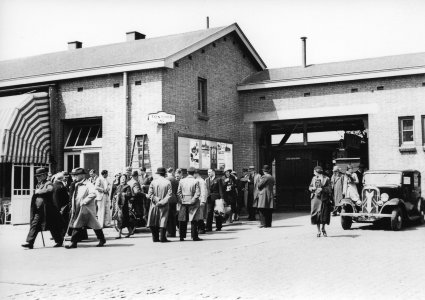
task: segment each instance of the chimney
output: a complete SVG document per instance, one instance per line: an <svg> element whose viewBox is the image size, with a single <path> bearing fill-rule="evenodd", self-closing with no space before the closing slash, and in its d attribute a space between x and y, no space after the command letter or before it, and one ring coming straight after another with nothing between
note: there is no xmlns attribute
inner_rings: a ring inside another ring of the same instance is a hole
<svg viewBox="0 0 425 300"><path fill-rule="evenodd" d="M138 40L145 39L146 35L136 31L126 32L126 41L133 41Z"/></svg>
<svg viewBox="0 0 425 300"><path fill-rule="evenodd" d="M306 63L306 41L307 37L301 37L302 43L302 67L306 68L307 64Z"/></svg>
<svg viewBox="0 0 425 300"><path fill-rule="evenodd" d="M206 28L209 29L209 16L207 16L206 19Z"/></svg>
<svg viewBox="0 0 425 300"><path fill-rule="evenodd" d="M68 50L73 50L82 48L82 42L78 41L74 41L72 42L68 42Z"/></svg>

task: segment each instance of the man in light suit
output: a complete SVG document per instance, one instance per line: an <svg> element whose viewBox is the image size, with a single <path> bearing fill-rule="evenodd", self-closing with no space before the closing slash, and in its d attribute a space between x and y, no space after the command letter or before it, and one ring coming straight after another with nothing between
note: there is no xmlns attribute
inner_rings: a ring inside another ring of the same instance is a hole
<svg viewBox="0 0 425 300"><path fill-rule="evenodd" d="M179 222L179 231L180 241L184 241L184 238L186 238L187 224L188 221L191 221L191 236L193 241L202 241L198 236L198 221L201 217L200 202L199 198L200 196L200 189L198 181L194 178L195 168L189 167L187 171L188 176L180 180L177 193L181 205L178 218Z"/></svg>
<svg viewBox="0 0 425 300"><path fill-rule="evenodd" d="M273 192L275 182L275 178L271 174L271 169L268 165L264 165L263 170L264 174L261 178L258 184L258 199L256 205L259 211L260 217L260 221L261 223L260 228L265 227L271 227L272 223L272 213L275 208L274 197L274 190Z"/></svg>
<svg viewBox="0 0 425 300"><path fill-rule="evenodd" d="M156 172L159 176L153 180L149 187L147 197L150 201L150 207L148 217L147 227L151 229L152 234L153 242L170 242L166 237L167 220L169 213L169 201L172 195L172 191L171 182L165 178L166 171L164 167L159 167ZM160 233L160 239L159 236L159 231Z"/></svg>
<svg viewBox="0 0 425 300"><path fill-rule="evenodd" d="M256 172L255 171L255 167L253 166L249 166L248 170L250 174L247 181L248 189L247 209L248 213L248 220L250 221L254 221L257 219L255 218L256 212L255 203L255 199L257 199L258 193L258 184L261 178L261 175Z"/></svg>
<svg viewBox="0 0 425 300"><path fill-rule="evenodd" d="M77 248L77 244L81 239L83 232L83 228L91 227L99 240L97 247L102 247L106 242L102 229L102 227L97 220L96 215L96 205L95 201L96 195L96 191L94 185L89 182L85 177L86 171L82 168L76 168L74 172L70 174L76 177L76 181L75 188L71 196L72 210L70 227L73 228L71 240L71 244L66 246L66 249Z"/></svg>
<svg viewBox="0 0 425 300"><path fill-rule="evenodd" d="M104 169L101 173L101 176L97 177L97 178L94 184L95 185L96 195L97 217L98 221L102 227L109 227L111 222L110 217L110 211L109 206L110 208L109 197L110 185L107 179L108 175L108 171Z"/></svg>

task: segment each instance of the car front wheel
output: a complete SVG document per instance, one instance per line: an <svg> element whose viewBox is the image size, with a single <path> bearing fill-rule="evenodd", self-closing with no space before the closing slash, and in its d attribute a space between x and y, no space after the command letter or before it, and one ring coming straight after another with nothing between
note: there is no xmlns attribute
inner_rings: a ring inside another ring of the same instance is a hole
<svg viewBox="0 0 425 300"><path fill-rule="evenodd" d="M391 220L391 228L393 231L397 231L401 229L403 224L402 213L400 208L396 208L392 211Z"/></svg>
<svg viewBox="0 0 425 300"><path fill-rule="evenodd" d="M352 217L346 216L341 216L341 224L343 229L346 230L350 229L352 225ZM341 212L341 213L345 213L346 212L344 208L343 208Z"/></svg>

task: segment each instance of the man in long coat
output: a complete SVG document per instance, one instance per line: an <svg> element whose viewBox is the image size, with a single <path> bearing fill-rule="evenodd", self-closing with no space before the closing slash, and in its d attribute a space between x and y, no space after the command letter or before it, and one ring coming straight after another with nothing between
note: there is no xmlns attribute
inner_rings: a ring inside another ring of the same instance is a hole
<svg viewBox="0 0 425 300"><path fill-rule="evenodd" d="M194 176L198 183L200 188L200 215L198 223L198 229L199 233L204 234L205 232L205 224L204 220L207 218L207 204L206 206L208 195L208 190L207 185L205 181L201 176L199 172L199 169L196 169Z"/></svg>
<svg viewBox="0 0 425 300"><path fill-rule="evenodd" d="M110 185L107 179L108 175L108 171L104 169L101 173L101 176L98 176L95 182L96 197L97 217L99 224L103 227L109 227L111 222L110 211L109 207L111 206L109 198Z"/></svg>
<svg viewBox="0 0 425 300"><path fill-rule="evenodd" d="M200 189L199 184L195 178L194 179L195 168L189 167L187 171L188 176L180 180L178 189L177 194L179 199L179 203L181 203L178 220L179 220L179 231L180 241L184 241L184 238L186 238L187 224L189 220L191 223L191 236L193 241L202 241L198 236L198 221L201 215L200 206L200 202L199 198L200 194Z"/></svg>
<svg viewBox="0 0 425 300"><path fill-rule="evenodd" d="M172 189L172 195L169 201L169 216L167 222L167 236L170 237L176 237L176 227L177 219L176 215L177 209L176 207L177 203L177 192L179 183L175 177L174 176L174 169L172 168L168 168L167 171L167 175L166 179L170 181Z"/></svg>
<svg viewBox="0 0 425 300"><path fill-rule="evenodd" d="M66 232L65 224L69 224L70 208L70 204L68 190L65 180L64 173L60 172L55 175L55 180L53 184L52 196L53 198L53 203L58 210L59 210L63 220L63 236Z"/></svg>
<svg viewBox="0 0 425 300"><path fill-rule="evenodd" d="M81 240L81 236L84 231L83 229L88 227L93 229L99 241L98 247L102 247L106 242L102 229L102 227L97 220L96 215L96 202L95 204L96 193L94 185L89 182L85 177L86 171L82 168L76 168L75 171L70 174L75 176L76 181L74 190L71 196L72 210L70 226L73 229L71 239L71 244L66 246L66 249L77 248L77 243Z"/></svg>
<svg viewBox="0 0 425 300"><path fill-rule="evenodd" d="M215 200L224 198L223 191L223 187L222 180L215 175L215 171L212 169L208 169L208 177L206 180L207 189L208 193L207 200L207 218L206 231L212 231L212 225L213 221L214 213ZM219 215L215 217L216 225L216 231L220 231L222 227L223 217Z"/></svg>
<svg viewBox="0 0 425 300"><path fill-rule="evenodd" d="M250 165L248 169L250 174L247 181L248 185L248 195L247 204L248 216L248 220L252 221L256 220L255 216L256 212L256 204L255 202L258 196L258 184L261 178L261 176L259 173L255 172L255 167Z"/></svg>
<svg viewBox="0 0 425 300"><path fill-rule="evenodd" d="M166 237L166 233L167 221L169 213L169 201L172 195L172 190L170 181L165 178L166 171L164 167L159 167L156 172L159 176L151 182L148 193L147 198L151 200L150 207L148 217L148 222L147 226L151 229L152 234L153 242L170 242ZM160 232L160 238L158 237Z"/></svg>
<svg viewBox="0 0 425 300"><path fill-rule="evenodd" d="M271 170L268 165L264 165L263 170L264 174L261 178L258 184L258 193L256 207L258 208L260 216L260 220L261 224L260 227L271 227L272 223L272 213L275 208L274 197L274 190L273 192L275 181L274 177L270 174Z"/></svg>
<svg viewBox="0 0 425 300"><path fill-rule="evenodd" d="M64 223L59 211L58 207L54 205L52 196L53 186L51 182L47 180L47 176L48 170L45 168L38 168L36 172L37 183L35 192L32 196L30 210L30 229L26 239L26 243L21 246L25 248L32 249L37 236L40 231L50 230L52 236L56 243L53 247L61 247L63 243L63 234Z"/></svg>

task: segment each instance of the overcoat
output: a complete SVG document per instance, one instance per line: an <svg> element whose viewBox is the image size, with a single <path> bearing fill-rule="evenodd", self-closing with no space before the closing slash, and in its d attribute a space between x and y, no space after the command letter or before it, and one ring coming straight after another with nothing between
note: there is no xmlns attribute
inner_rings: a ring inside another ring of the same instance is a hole
<svg viewBox="0 0 425 300"><path fill-rule="evenodd" d="M340 204L340 202L343 198L343 194L344 180L345 176L341 174L340 176L332 175L331 180L331 188L332 186L334 204L335 206L339 206Z"/></svg>
<svg viewBox="0 0 425 300"><path fill-rule="evenodd" d="M132 195L130 186L127 184L119 184L115 192L116 198L116 216L113 217L117 220L117 226L121 229L127 227L134 227L134 220L130 219L130 214L129 212L131 203L130 202Z"/></svg>
<svg viewBox="0 0 425 300"><path fill-rule="evenodd" d="M150 201L150 206L149 210L148 217L147 227L156 227L167 228L167 221L169 213L169 201L172 195L172 191L171 182L167 179L161 176L153 180L150 184L147 197Z"/></svg>
<svg viewBox="0 0 425 300"><path fill-rule="evenodd" d="M329 224L330 222L331 206L329 201L331 193L331 186L329 177L323 175L313 176L309 189L312 192L311 197L311 224ZM316 192L317 187L322 189L320 193Z"/></svg>
<svg viewBox="0 0 425 300"><path fill-rule="evenodd" d="M96 202L95 204L96 193L94 185L90 183L87 179L81 181L76 183L73 194L71 199L72 207L72 216L70 226L72 228L78 228L89 227L95 230L101 229L102 228L97 220L96 215Z"/></svg>
<svg viewBox="0 0 425 300"><path fill-rule="evenodd" d="M206 204L208 196L208 192L207 185L204 179L200 177L199 177L196 179L199 185L200 189L200 205L201 209L200 210L200 214L199 219L201 220L206 218L207 216L207 206Z"/></svg>
<svg viewBox="0 0 425 300"><path fill-rule="evenodd" d="M258 183L257 189L258 187L257 199L258 199L255 207L260 208L264 208L273 209L275 208L274 199L274 194L273 190L275 182L275 180L273 176L269 174L264 174Z"/></svg>
<svg viewBox="0 0 425 300"><path fill-rule="evenodd" d="M48 230L54 228L61 228L64 226L64 222L62 216L60 215L59 208L54 204L53 199L53 187L51 182L46 180L36 185L36 191L39 191L39 193L34 193L31 200L30 211L30 222L31 224L37 211L41 216L41 230ZM42 202L40 207L37 209L37 202ZM39 198L39 200L36 199Z"/></svg>
<svg viewBox="0 0 425 300"><path fill-rule="evenodd" d="M258 185L261 179L261 175L258 173L256 173L253 175L250 174L248 178L248 194L247 205L250 206L252 202L252 206L255 207L257 206L258 196L259 191L258 189Z"/></svg>
<svg viewBox="0 0 425 300"><path fill-rule="evenodd" d="M68 190L64 184L60 181L56 181L53 185L52 198L53 196L53 204L60 210L65 206L69 205L69 197Z"/></svg>
<svg viewBox="0 0 425 300"><path fill-rule="evenodd" d="M199 201L200 193L200 189L198 181L191 175L188 176L180 180L178 189L177 193L180 204L181 202L181 207L179 212L178 219L180 221L197 221L201 219L200 204L200 199ZM189 220L186 220L186 211L189 210ZM184 204L189 203L191 204Z"/></svg>

